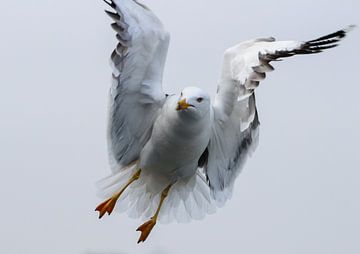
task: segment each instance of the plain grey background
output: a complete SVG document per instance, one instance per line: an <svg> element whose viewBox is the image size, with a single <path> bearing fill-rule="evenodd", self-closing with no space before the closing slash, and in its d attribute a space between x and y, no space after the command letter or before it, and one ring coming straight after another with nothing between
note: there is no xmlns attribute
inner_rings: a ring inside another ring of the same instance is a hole
<svg viewBox="0 0 360 254"><path fill-rule="evenodd" d="M237 181L233 198L224 208L202 221L189 224L157 225L146 244L136 245L139 234L135 230L142 222L117 214L99 221L93 208L101 201L96 196L95 182L109 174L105 141L107 99L110 77L109 56L116 42L110 26L110 20L102 11L107 6L100 1L72 1L38 0L18 1L2 0L0 4L0 87L0 168L0 247L2 253L47 253L114 254L143 253L158 254L201 253L298 254L302 253L351 254L360 253L360 151L359 53L360 29L353 31L339 47L316 56L300 56L275 64L276 69L258 89L257 102L262 125L259 148L247 164ZM145 0L146 4L156 12L172 35L165 76L164 87L167 92L179 92L183 86L195 85L215 93L223 50L239 42L256 37L273 36L279 39L311 39L340 29L350 24L359 24L360 1L354 0L332 1L319 0L269 1L224 0L220 1L192 0Z"/></svg>

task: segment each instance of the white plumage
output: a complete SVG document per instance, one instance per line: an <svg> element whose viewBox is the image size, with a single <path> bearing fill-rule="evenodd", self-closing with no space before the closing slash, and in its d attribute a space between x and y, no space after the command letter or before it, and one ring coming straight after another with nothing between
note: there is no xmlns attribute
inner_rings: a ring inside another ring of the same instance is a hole
<svg viewBox="0 0 360 254"><path fill-rule="evenodd" d="M128 212L131 217L150 217L156 211L165 188L171 185L159 214L159 220L165 222L173 221L186 222L192 219L202 219L206 214L215 212L216 206L222 206L231 196L233 185L247 158L257 147L259 132L259 123L254 92L267 72L274 70L269 62L294 55L318 53L326 49L336 46L338 41L343 38L348 30L342 30L309 42L287 41L277 41L273 38L256 39L247 41L225 50L217 95L213 104L205 91L195 87L185 88L180 95L165 95L162 89L162 78L169 42L169 35L158 18L145 6L134 0L114 0L108 3L116 12L107 12L114 21L112 25L117 34L118 44L111 56L111 62L113 69L113 81L110 92L108 141L113 175L99 183L103 197L109 197L121 189L140 168L141 173L120 196L117 205L117 209Z"/></svg>

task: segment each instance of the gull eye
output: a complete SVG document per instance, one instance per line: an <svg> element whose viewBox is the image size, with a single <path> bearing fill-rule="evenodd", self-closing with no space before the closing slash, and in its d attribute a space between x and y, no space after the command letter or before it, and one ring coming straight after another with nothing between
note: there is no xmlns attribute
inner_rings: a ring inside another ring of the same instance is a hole
<svg viewBox="0 0 360 254"><path fill-rule="evenodd" d="M199 97L201 98L197 98L197 102L201 103L203 100L203 98Z"/></svg>

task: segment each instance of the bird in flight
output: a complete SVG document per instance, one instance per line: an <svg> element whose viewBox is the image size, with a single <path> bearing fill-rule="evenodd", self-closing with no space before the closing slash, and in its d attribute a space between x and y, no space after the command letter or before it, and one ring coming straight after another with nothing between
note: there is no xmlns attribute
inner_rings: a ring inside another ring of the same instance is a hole
<svg viewBox="0 0 360 254"><path fill-rule="evenodd" d="M141 233L138 243L145 241L158 220L165 222L175 221L184 222L194 219L201 219L207 214L214 213L217 207L222 206L231 196L235 179L239 174L246 160L257 147L259 132L259 122L254 93L261 81L265 79L266 73L275 70L270 62L297 55L315 54L337 46L340 41L353 26L313 40L305 41L278 41L271 37L255 39L240 43L226 50L224 54L217 92L212 103L208 92L196 87L185 87L180 94L166 95L162 89L163 73L170 37L159 20L149 8L136 0L103 0L114 10L105 12L114 20L111 26L115 31L118 44L111 55L112 75L112 83L109 97L108 146L112 175L100 182L101 194L107 199L96 208L101 219L106 213L111 214L115 207L120 211L127 211L130 217L151 218L137 229Z"/></svg>

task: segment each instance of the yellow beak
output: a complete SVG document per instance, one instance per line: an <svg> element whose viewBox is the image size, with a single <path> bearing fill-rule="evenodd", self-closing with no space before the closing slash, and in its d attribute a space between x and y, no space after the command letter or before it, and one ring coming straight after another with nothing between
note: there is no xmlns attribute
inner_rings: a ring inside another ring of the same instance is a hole
<svg viewBox="0 0 360 254"><path fill-rule="evenodd" d="M191 106L193 105L187 103L186 100L187 99L184 99L180 101L179 100L178 105L176 109L177 111L186 109Z"/></svg>

